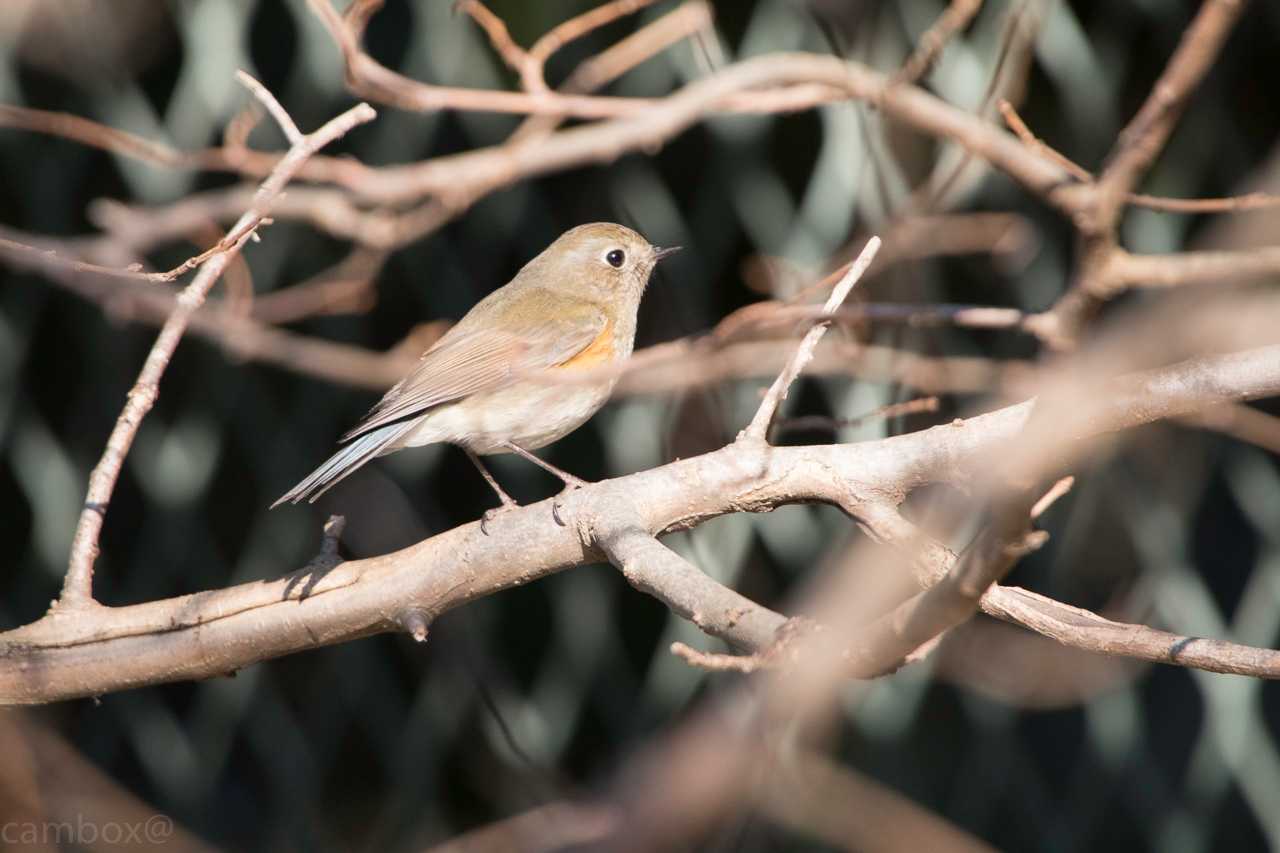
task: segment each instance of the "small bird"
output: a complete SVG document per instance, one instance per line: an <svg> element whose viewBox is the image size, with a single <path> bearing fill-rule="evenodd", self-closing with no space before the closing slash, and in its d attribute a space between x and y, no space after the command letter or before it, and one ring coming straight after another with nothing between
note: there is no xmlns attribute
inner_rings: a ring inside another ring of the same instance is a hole
<svg viewBox="0 0 1280 853"><path fill-rule="evenodd" d="M571 490L585 483L530 453L577 429L606 402L619 376L615 373L595 381L574 380L571 372L623 363L632 353L640 301L656 262L680 249L654 247L637 232L615 223L592 223L570 229L520 270L513 280L483 299L421 356L416 368L389 390L363 420L340 439L345 446L271 506L315 498L370 460L405 447L445 442L461 446L497 494L504 510L517 506L477 457L506 452L518 454L555 475ZM489 510L485 522L498 511Z"/></svg>

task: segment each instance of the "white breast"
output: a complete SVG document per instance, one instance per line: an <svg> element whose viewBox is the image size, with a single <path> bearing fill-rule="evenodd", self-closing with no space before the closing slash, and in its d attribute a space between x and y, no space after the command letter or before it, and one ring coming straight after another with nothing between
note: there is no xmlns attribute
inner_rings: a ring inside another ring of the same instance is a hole
<svg viewBox="0 0 1280 853"><path fill-rule="evenodd" d="M501 443L507 441L529 450L540 448L561 438L584 423L606 402L614 384L610 382L592 385L523 383L484 394L474 395L456 403L445 404L428 413L420 426L406 437L400 446L416 446L447 441L464 446L481 455L506 452Z"/></svg>

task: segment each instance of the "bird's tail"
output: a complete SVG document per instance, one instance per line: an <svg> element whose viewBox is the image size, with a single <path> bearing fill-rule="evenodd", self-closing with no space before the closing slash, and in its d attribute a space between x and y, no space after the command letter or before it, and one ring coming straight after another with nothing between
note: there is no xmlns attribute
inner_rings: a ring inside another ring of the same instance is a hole
<svg viewBox="0 0 1280 853"><path fill-rule="evenodd" d="M397 441L415 425L414 421L392 423L361 436L342 447L325 462L292 489L283 495L271 505L272 509L284 502L297 503L304 499L313 502L328 489L375 457L391 450Z"/></svg>

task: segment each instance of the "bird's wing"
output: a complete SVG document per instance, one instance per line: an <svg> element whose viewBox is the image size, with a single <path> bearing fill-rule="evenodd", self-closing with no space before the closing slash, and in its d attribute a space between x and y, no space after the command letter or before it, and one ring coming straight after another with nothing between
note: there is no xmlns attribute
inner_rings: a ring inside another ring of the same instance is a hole
<svg viewBox="0 0 1280 853"><path fill-rule="evenodd" d="M552 367L565 362L592 345L609 327L608 317L598 306L544 292L529 301L496 303L483 322L468 315L426 352L414 369L394 386L357 426L340 438L344 442L385 425L414 416L436 406L482 391L493 390L509 382L515 373ZM516 319L530 314L543 318L533 322Z"/></svg>

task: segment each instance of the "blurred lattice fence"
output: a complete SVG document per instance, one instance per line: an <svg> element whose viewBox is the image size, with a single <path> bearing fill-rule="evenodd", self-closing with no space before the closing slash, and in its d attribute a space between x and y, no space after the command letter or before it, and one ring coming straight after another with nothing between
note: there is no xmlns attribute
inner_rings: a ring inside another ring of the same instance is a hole
<svg viewBox="0 0 1280 853"><path fill-rule="evenodd" d="M445 615L424 646L386 636L259 665L228 679L142 690L35 711L108 775L213 844L260 849L412 849L595 784L643 739L730 676L707 676L668 654L672 640L707 641L605 567L568 572ZM876 683L840 723L839 758L999 846L1012 849L1242 850L1280 844L1280 695L1270 683L1072 655L1011 629L983 622L957 632L931 661ZM791 116L717 117L690 130L659 153L522 183L485 199L446 228L390 256L364 310L294 323L304 333L385 350L427 320L457 317L568 226L599 218L631 223L656 243L688 246L654 283L641 314L641 344L693 333L760 295L759 257L783 258L796 272L771 279L784 292L900 208L937 161L959 163L959 153L888 124L863 105L841 104ZM479 516L491 499L461 453L435 447L382 460L311 508L265 511L372 402L371 394L235 359L206 341L184 340L129 462L106 524L96 589L107 603L133 602L276 576L308 560L327 512L345 513L350 554L375 555ZM1079 472L1077 490L1046 519L1055 539L1012 580L1105 612L1267 647L1280 643L1280 468L1263 450L1188 427L1159 426ZM0 102L68 111L187 149L215 143L246 100L232 72L251 69L308 129L348 104L336 49L302 2L30 2L0 7ZM5 270L0 296L0 480L9 556L0 613L6 627L35 619L57 592L86 479L155 332L34 276ZM1046 3L992 0L927 80L946 99L977 110L995 85L1027 91L1022 112L1038 133L1078 161L1094 165L1152 83L1195 7L1190 2ZM1255 3L1152 176L1158 191L1183 196L1232 194L1251 181L1278 187L1275 52L1280 45L1280 6ZM942 8L940 2L717 2L718 51L681 43L614 85L623 94L662 94L719 61L775 50L838 51L892 69ZM864 298L1045 308L1063 288L1071 258L1068 230L1007 180L971 164L944 194L951 210L1012 211L1026 222L1018 245L1002 253L902 264L868 284ZM0 224L53 236L87 233L94 198L158 205L229 179L138 164L64 140L0 130ZM638 470L721 445L745 421L756 382L671 395L624 397L550 452L553 460L589 479ZM726 517L671 540L713 576L770 603L856 533L836 511L793 506L767 515ZM382 61L414 78L492 88L512 83L481 33L441 0L391 3L372 20L367 44ZM398 163L502 141L516 118L386 111L342 145L366 164ZM324 271L347 255L346 243L282 220L245 252L254 291L260 296ZM1130 246L1150 250L1233 245L1280 223L1268 213L1222 222L1138 210L1124 224ZM867 327L863 338L929 354L1030 357L1034 343L1013 333ZM793 409L846 418L917 394L905 385L831 378L807 382ZM752 816L703 841L708 849L799 849L815 842ZM491 3L523 43L590 3ZM1000 81L1012 12L1035 28L1027 80ZM555 487L539 470L502 458L496 472L518 499L542 498ZM636 26L625 20L556 55L552 79ZM174 265L196 247L178 241L146 255L158 269ZM973 395L945 395L939 421L975 402ZM841 430L842 441L873 437L900 423ZM250 143L276 149L283 141L264 123Z"/></svg>

